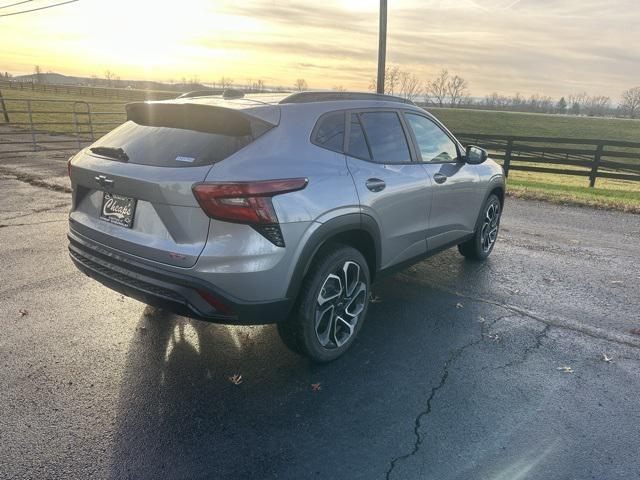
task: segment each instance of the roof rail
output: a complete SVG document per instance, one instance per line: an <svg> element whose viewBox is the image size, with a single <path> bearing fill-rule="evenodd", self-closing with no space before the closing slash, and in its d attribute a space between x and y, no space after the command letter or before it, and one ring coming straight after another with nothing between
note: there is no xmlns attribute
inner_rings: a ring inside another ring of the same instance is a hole
<svg viewBox="0 0 640 480"><path fill-rule="evenodd" d="M362 92L339 92L327 91L325 92L300 92L292 94L286 97L279 102L280 104L299 103L344 100L376 100L402 103L414 105L412 101L407 99L395 96L382 94Z"/></svg>

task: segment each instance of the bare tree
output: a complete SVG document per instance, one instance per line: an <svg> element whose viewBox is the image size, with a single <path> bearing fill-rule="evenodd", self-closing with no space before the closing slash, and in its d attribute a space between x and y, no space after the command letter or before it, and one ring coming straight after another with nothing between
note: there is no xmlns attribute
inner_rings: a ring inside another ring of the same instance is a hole
<svg viewBox="0 0 640 480"><path fill-rule="evenodd" d="M234 80L228 77L222 76L219 81L220 88L224 89L228 89L231 88L234 83Z"/></svg>
<svg viewBox="0 0 640 480"><path fill-rule="evenodd" d="M400 67L396 65L397 66L390 66L385 68L385 73L384 94L394 95L396 91L400 85L400 80L401 76L404 72L401 71ZM377 92L377 78L373 76L368 87L370 91Z"/></svg>
<svg viewBox="0 0 640 480"><path fill-rule="evenodd" d="M399 76L400 78L400 95L404 98L408 100L413 100L421 94L422 89L420 80L416 76L409 73L410 72L401 71Z"/></svg>
<svg viewBox="0 0 640 480"><path fill-rule="evenodd" d="M37 64L34 68L35 80L36 83L42 83L42 70L40 66L38 65Z"/></svg>
<svg viewBox="0 0 640 480"><path fill-rule="evenodd" d="M605 116L609 110L611 99L606 96L596 96L588 97L587 106L587 114L590 116Z"/></svg>
<svg viewBox="0 0 640 480"><path fill-rule="evenodd" d="M253 85L253 89L259 92L263 92L265 89L265 84L263 80L262 79L258 79Z"/></svg>
<svg viewBox="0 0 640 480"><path fill-rule="evenodd" d="M106 70L104 74L104 76L106 80L109 87L113 86L112 85L113 80L115 76L115 75L112 71L108 70Z"/></svg>
<svg viewBox="0 0 640 480"><path fill-rule="evenodd" d="M532 112L543 113L548 113L553 111L553 98L546 96L542 96L538 94L532 94L527 103L527 110Z"/></svg>
<svg viewBox="0 0 640 480"><path fill-rule="evenodd" d="M392 95L394 95L399 87L401 74L400 66L396 65L385 69L385 93Z"/></svg>
<svg viewBox="0 0 640 480"><path fill-rule="evenodd" d="M442 69L435 79L427 81L425 87L426 94L431 102L441 107L445 105L449 91L449 83L450 79L448 70Z"/></svg>
<svg viewBox="0 0 640 480"><path fill-rule="evenodd" d="M308 85L306 80L302 78L297 78L294 84L295 89L299 91L304 91L308 89Z"/></svg>
<svg viewBox="0 0 640 480"><path fill-rule="evenodd" d="M459 76L455 75L448 80L446 89L450 102L451 107L458 107L468 95L468 84L466 80Z"/></svg>
<svg viewBox="0 0 640 480"><path fill-rule="evenodd" d="M332 87L332 90L338 92L346 92L347 90L341 85L337 85Z"/></svg>
<svg viewBox="0 0 640 480"><path fill-rule="evenodd" d="M635 118L640 112L640 86L629 89L623 92L620 105L623 112L631 118Z"/></svg>
<svg viewBox="0 0 640 480"><path fill-rule="evenodd" d="M572 94L568 96L568 101L570 113L577 115L581 113L586 105L588 98L587 92L581 92L583 93Z"/></svg>

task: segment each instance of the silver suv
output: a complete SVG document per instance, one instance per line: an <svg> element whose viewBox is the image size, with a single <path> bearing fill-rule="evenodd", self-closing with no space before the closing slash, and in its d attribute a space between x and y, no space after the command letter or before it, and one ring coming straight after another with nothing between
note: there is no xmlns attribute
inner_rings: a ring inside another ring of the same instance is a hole
<svg viewBox="0 0 640 480"><path fill-rule="evenodd" d="M192 318L227 324L277 324L280 335L288 348L322 362L334 359L347 350L365 321L373 281L381 275L456 245L465 257L483 261L490 253L496 241L505 190L503 171L481 148L464 148L442 124L424 110L400 98L363 93L303 92L280 98L264 96L241 98L234 95L183 98L169 101L127 104L127 121L68 161L74 196L69 221L70 256L80 270L109 287L133 298Z"/></svg>

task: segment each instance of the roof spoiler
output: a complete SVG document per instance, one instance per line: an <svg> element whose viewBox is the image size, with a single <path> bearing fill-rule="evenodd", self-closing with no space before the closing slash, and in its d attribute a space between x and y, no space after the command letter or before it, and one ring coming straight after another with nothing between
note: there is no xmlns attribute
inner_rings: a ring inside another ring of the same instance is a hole
<svg viewBox="0 0 640 480"><path fill-rule="evenodd" d="M145 126L175 128L190 130L206 133L219 134L231 136L243 136L250 135L255 138L275 126L263 120L246 114L241 111L212 105L188 103L138 102L134 102L126 105L127 120L133 121L137 124Z"/></svg>

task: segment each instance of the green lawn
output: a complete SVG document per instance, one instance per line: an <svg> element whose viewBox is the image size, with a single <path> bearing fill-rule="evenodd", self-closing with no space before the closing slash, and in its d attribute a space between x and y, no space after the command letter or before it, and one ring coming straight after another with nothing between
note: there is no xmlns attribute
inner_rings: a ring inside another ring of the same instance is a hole
<svg viewBox="0 0 640 480"><path fill-rule="evenodd" d="M458 133L473 133L503 135L511 135L601 139L640 142L640 120L587 117L509 112L500 112L479 110L440 108L427 108L430 112L446 125L452 131Z"/></svg>
<svg viewBox="0 0 640 480"><path fill-rule="evenodd" d="M597 179L596 188L588 188L588 180L583 177L539 173L533 172L511 171L507 183L507 189L509 194L516 197L550 201L555 203L579 205L618 210L633 213L640 213L640 182L627 181L610 179Z"/></svg>
<svg viewBox="0 0 640 480"><path fill-rule="evenodd" d="M27 111L27 105L26 100L31 100L32 117L36 130L57 133L75 133L74 117L73 113L74 109L78 112L77 117L78 123L87 122L87 116L81 113L86 112L88 104L92 112L114 112L113 114L92 116L92 122L104 122L108 125L94 125L94 132L99 136L114 128L118 124L125 120L125 111L124 107L127 101L121 100L111 100L97 97L46 93L26 90L22 91L18 90L3 89L2 93L8 110ZM29 123L29 116L25 113L9 113L11 123ZM79 132L86 132L89 127L79 126ZM46 100L61 100L65 102L54 102L42 101ZM4 118L0 114L0 122L4 122ZM29 128L25 125L18 125L23 128Z"/></svg>

